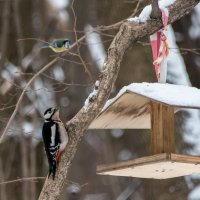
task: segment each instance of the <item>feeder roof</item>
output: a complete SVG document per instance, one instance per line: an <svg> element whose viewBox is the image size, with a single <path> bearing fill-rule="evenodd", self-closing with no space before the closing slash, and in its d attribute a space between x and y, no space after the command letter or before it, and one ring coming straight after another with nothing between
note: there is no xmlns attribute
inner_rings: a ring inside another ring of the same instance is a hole
<svg viewBox="0 0 200 200"><path fill-rule="evenodd" d="M122 88L117 95L117 96L107 101L103 109L96 119L92 122L89 128L92 129L150 129L150 102L152 101L160 103L178 108L187 108L200 109L200 90L196 88L187 86L179 85L168 84L154 83L133 83L129 85Z"/></svg>

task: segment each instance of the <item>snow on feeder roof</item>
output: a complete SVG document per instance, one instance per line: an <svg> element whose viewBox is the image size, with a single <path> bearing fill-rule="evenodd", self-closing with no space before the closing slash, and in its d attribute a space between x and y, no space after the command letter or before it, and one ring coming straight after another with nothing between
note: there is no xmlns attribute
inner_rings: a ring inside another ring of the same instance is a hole
<svg viewBox="0 0 200 200"><path fill-rule="evenodd" d="M150 129L150 105L151 101L160 103L165 105L172 106L178 108L187 108L200 109L200 90L196 88L187 86L179 85L168 84L152 83L133 83L129 85L122 88L117 95L117 96L112 99L108 100L102 111L99 115L91 124L89 128L92 129L118 129L116 128L125 129Z"/></svg>

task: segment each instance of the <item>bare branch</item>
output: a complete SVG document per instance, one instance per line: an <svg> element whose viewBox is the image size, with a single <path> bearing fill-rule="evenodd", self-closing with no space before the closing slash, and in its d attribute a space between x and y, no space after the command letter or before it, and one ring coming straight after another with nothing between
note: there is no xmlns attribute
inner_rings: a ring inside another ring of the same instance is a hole
<svg viewBox="0 0 200 200"><path fill-rule="evenodd" d="M122 20L111 25L105 26L99 26L95 29L100 30L108 30L118 28L125 22L126 22L127 19L123 19L125 20ZM136 14L139 8L141 1L142 0L138 0L137 4L133 12L128 18L134 17Z"/></svg>
<svg viewBox="0 0 200 200"><path fill-rule="evenodd" d="M71 9L73 14L74 20L74 28L73 28L75 35L75 39L77 44L77 48L78 56L81 62L84 67L85 71L88 75L91 82L92 82L92 77L91 73L88 69L85 63L80 54L80 49L77 35L76 26L77 20L75 12L73 7L74 5L74 1L76 0L72 0Z"/></svg>
<svg viewBox="0 0 200 200"><path fill-rule="evenodd" d="M51 44L49 42L36 38L23 38L16 40L19 42L20 41L33 40L41 42L47 44Z"/></svg>
<svg viewBox="0 0 200 200"><path fill-rule="evenodd" d="M99 91L96 99L85 109L84 107L78 112L74 118L67 123L67 129L70 136L70 140L68 144L67 148L60 160L57 173L54 182L51 178L46 180L44 186L40 195L39 200L45 200L49 199L54 200L60 199L59 198L67 176L69 168L72 162L77 149L79 143L81 139L88 127L92 120L96 117L103 107L110 94L112 88L115 82L120 68L120 64L125 53L128 48L136 41L143 37L151 34L157 31L163 27L161 20L150 20L144 24L133 24L126 22L122 24L119 31L115 37L109 48L107 53L107 57L104 64L105 69L102 73L100 78L100 82ZM195 0L177 0L174 4L169 7L169 24L179 19L183 16L190 12L199 1Z"/></svg>
<svg viewBox="0 0 200 200"><path fill-rule="evenodd" d="M25 178L20 178L13 180L8 181L0 182L0 185L8 184L13 183L27 181L36 181L41 179L42 180L46 178L47 177L29 177Z"/></svg>

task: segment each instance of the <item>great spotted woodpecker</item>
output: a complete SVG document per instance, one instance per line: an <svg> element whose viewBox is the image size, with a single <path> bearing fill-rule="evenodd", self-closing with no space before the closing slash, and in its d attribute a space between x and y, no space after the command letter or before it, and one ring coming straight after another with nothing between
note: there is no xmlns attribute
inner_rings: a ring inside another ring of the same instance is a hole
<svg viewBox="0 0 200 200"><path fill-rule="evenodd" d="M53 180L54 180L56 172L58 161L66 146L68 142L68 135L66 129L59 116L59 110L55 108L48 108L44 113L44 117L45 121L44 122L42 132L43 140L47 157L48 159L49 167L49 171L48 178L52 173Z"/></svg>

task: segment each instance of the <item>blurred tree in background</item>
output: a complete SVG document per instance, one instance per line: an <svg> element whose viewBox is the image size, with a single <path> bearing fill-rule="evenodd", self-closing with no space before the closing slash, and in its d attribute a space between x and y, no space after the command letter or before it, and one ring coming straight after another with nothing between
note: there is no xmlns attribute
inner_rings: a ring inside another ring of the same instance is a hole
<svg viewBox="0 0 200 200"><path fill-rule="evenodd" d="M92 88L94 82L98 76L104 61L106 51L118 29L112 27L104 31L98 31L87 36L81 43L78 50L81 54L60 56L60 60L38 77L26 92L17 114L8 131L8 137L0 146L0 199L33 200L37 199L43 185L48 169L47 161L41 139L42 116L47 107L55 106L61 108L61 117L64 122L71 119L83 105L85 100ZM100 1L96 0L47 0L43 1L37 0L0 0L0 21L1 25L0 36L0 128L2 133L7 122L14 109L20 95L25 85L32 76L56 56L50 49L40 49L42 43L34 39L18 40L25 38L36 38L47 41L57 38L69 38L72 42L88 33L92 27L114 24L130 16L135 11L136 16L148 2L144 0L104 0ZM150 142L150 131L144 130L89 130L87 135L83 138L71 168L67 183L63 191L62 199L107 200L111 199L124 200L140 200L144 199L161 200L169 200L200 199L197 192L200 184L199 176L188 176L161 181L96 175L96 164L107 163L134 158L148 154ZM175 23L173 27L177 43L180 48L181 56L184 60L185 74L181 72L173 73L176 63L170 69L168 75L168 82L182 84L181 80L187 80L183 83L200 88L200 48L200 5L198 5L192 13ZM156 78L152 63L152 57L148 38L145 38L128 51L124 57L118 79L112 93L112 97L124 86L134 82L155 82ZM177 152L200 155L200 149L198 145L200 132L199 126L200 122L199 111L193 112L185 110L176 115ZM177 49L169 49L178 54ZM84 66L88 69L89 73L85 70ZM33 176L36 179L28 179Z"/></svg>

